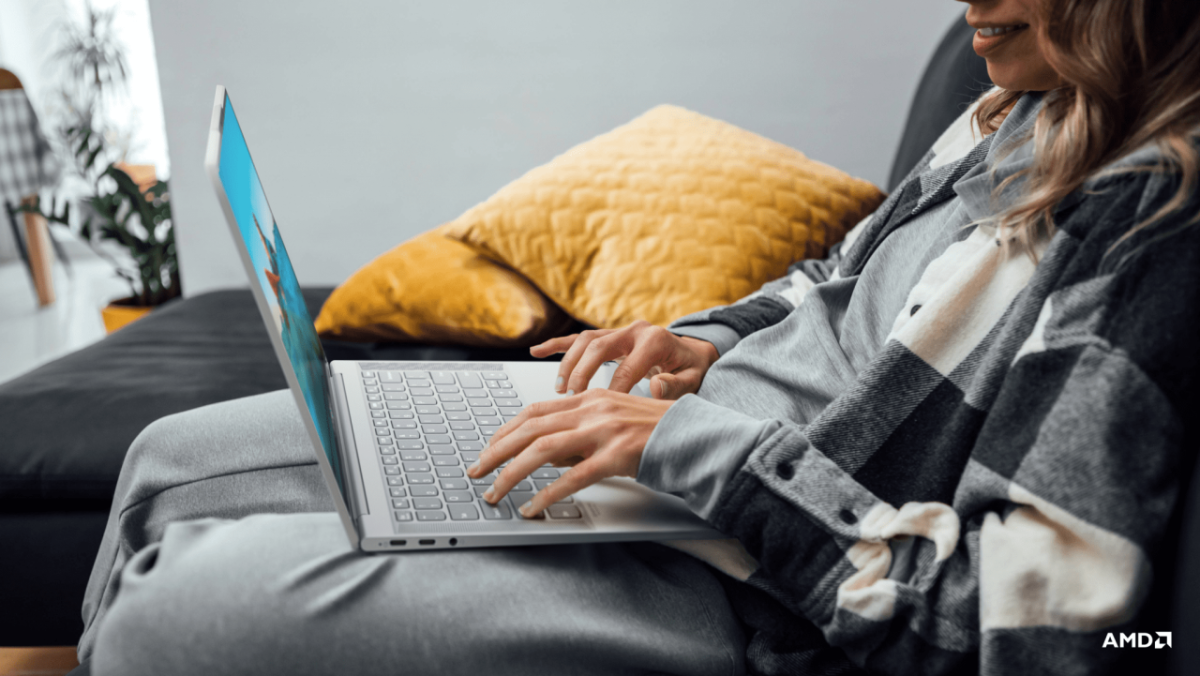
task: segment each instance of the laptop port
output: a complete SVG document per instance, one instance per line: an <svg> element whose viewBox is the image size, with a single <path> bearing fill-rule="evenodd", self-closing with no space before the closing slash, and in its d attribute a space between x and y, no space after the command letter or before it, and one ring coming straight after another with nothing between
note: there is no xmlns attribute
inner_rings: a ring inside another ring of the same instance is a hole
<svg viewBox="0 0 1200 676"><path fill-rule="evenodd" d="M392 540L389 542L390 546L405 546L408 542L405 540Z"/></svg>
<svg viewBox="0 0 1200 676"><path fill-rule="evenodd" d="M458 542L456 538L451 538L448 543L452 546L457 546Z"/></svg>
<svg viewBox="0 0 1200 676"><path fill-rule="evenodd" d="M419 545L426 546L430 546L435 544L435 540L431 539L423 539L419 541Z"/></svg>

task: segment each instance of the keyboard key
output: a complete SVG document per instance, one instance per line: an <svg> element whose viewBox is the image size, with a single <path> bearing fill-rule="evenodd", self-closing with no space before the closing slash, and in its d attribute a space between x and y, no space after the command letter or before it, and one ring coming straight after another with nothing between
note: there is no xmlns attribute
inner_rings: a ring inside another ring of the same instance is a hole
<svg viewBox="0 0 1200 676"><path fill-rule="evenodd" d="M445 403L441 406L443 410L449 412L462 412L467 410L467 405L463 403Z"/></svg>
<svg viewBox="0 0 1200 676"><path fill-rule="evenodd" d="M461 478L465 476L463 470L457 467L441 467L436 470L436 473L439 478Z"/></svg>
<svg viewBox="0 0 1200 676"><path fill-rule="evenodd" d="M419 497L430 497L439 495L439 491L436 487L431 485L423 486L409 486L409 492L414 498Z"/></svg>
<svg viewBox="0 0 1200 676"><path fill-rule="evenodd" d="M441 434L437 434L433 435L428 435L426 438L427 442L431 444L447 444L451 443L451 439L449 435Z"/></svg>
<svg viewBox="0 0 1200 676"><path fill-rule="evenodd" d="M464 440L460 440L456 444L460 452L463 451L471 451L475 452L482 451L483 449L482 443L478 441Z"/></svg>
<svg viewBox="0 0 1200 676"><path fill-rule="evenodd" d="M386 427L378 427L373 430L377 436L391 436L391 430Z"/></svg>
<svg viewBox="0 0 1200 676"><path fill-rule="evenodd" d="M454 403L459 403L464 401L462 396L458 394L439 394L438 396L440 401L444 404L453 402Z"/></svg>
<svg viewBox="0 0 1200 676"><path fill-rule="evenodd" d="M481 379L477 373L469 372L458 372L458 379L459 383L464 389L471 388L482 388L483 386Z"/></svg>
<svg viewBox="0 0 1200 676"><path fill-rule="evenodd" d="M434 476L431 474L412 474L407 476L409 484L418 485L432 485L434 482Z"/></svg>
<svg viewBox="0 0 1200 676"><path fill-rule="evenodd" d="M420 439L421 437L420 433L414 430L396 430L393 435L396 439Z"/></svg>
<svg viewBox="0 0 1200 676"><path fill-rule="evenodd" d="M401 487L393 487L388 490L390 494L393 498L402 497L406 497L407 493L406 489Z"/></svg>
<svg viewBox="0 0 1200 676"><path fill-rule="evenodd" d="M437 498L414 498L413 503L414 507L419 510L438 509L442 508L442 501Z"/></svg>
<svg viewBox="0 0 1200 676"><path fill-rule="evenodd" d="M543 467L534 470L530 476L534 479L557 479L560 475L560 470L555 468Z"/></svg>
<svg viewBox="0 0 1200 676"><path fill-rule="evenodd" d="M443 490L468 490L468 482L464 479L450 478L452 479L443 479L440 481L440 485Z"/></svg>
<svg viewBox="0 0 1200 676"><path fill-rule="evenodd" d="M445 434L449 431L445 425L422 425L421 430L424 434L431 435Z"/></svg>
<svg viewBox="0 0 1200 676"><path fill-rule="evenodd" d="M521 408L517 407L506 407L500 409L500 415L509 418L518 415L520 412Z"/></svg>
<svg viewBox="0 0 1200 676"><path fill-rule="evenodd" d="M411 420L392 420L391 427L395 429L400 429L410 430L418 428L416 422Z"/></svg>
<svg viewBox="0 0 1200 676"><path fill-rule="evenodd" d="M403 372L393 371L379 371L379 380L382 382L403 382Z"/></svg>
<svg viewBox="0 0 1200 676"><path fill-rule="evenodd" d="M419 441L402 441L397 442L396 447L401 450L419 450L423 449L423 444Z"/></svg>
<svg viewBox="0 0 1200 676"><path fill-rule="evenodd" d="M462 431L475 429L474 424L470 422L451 422L449 426L451 430Z"/></svg>
<svg viewBox="0 0 1200 676"><path fill-rule="evenodd" d="M421 406L433 406L437 404L437 400L431 397L427 397L417 396L414 395L412 402L416 405Z"/></svg>
<svg viewBox="0 0 1200 676"><path fill-rule="evenodd" d="M534 484L539 491L545 488L555 482L552 480L535 480Z"/></svg>
<svg viewBox="0 0 1200 676"><path fill-rule="evenodd" d="M420 511L416 513L419 521L442 521L447 519L444 513L439 511Z"/></svg>
<svg viewBox="0 0 1200 676"><path fill-rule="evenodd" d="M530 481L526 480L522 480L515 485L512 490L524 492L529 491L534 491L533 487Z"/></svg>
<svg viewBox="0 0 1200 676"><path fill-rule="evenodd" d="M410 501L407 499L392 499L392 507L395 509L410 509Z"/></svg>
<svg viewBox="0 0 1200 676"><path fill-rule="evenodd" d="M431 373L432 380L435 384L444 385L452 385L456 384L453 372L443 371L435 371Z"/></svg>
<svg viewBox="0 0 1200 676"><path fill-rule="evenodd" d="M407 402L395 401L385 402L387 410L408 410L412 408L411 404Z"/></svg>
<svg viewBox="0 0 1200 676"><path fill-rule="evenodd" d="M394 511L394 517L397 522L409 522L413 521L413 513L406 511Z"/></svg>
<svg viewBox="0 0 1200 676"><path fill-rule="evenodd" d="M439 445L431 444L428 448L429 453L432 455L451 455L455 454L455 450L452 446L446 445Z"/></svg>
<svg viewBox="0 0 1200 676"><path fill-rule="evenodd" d="M502 387L502 381L494 380L485 380L485 384L488 389L496 389ZM511 387L511 384L505 383L509 387Z"/></svg>
<svg viewBox="0 0 1200 676"><path fill-rule="evenodd" d="M378 419L372 420L373 426L381 426L385 427L389 424L386 419Z"/></svg>
<svg viewBox="0 0 1200 676"><path fill-rule="evenodd" d="M412 371L407 371L406 373L408 379L429 379L429 372L423 371L414 370Z"/></svg>
<svg viewBox="0 0 1200 676"><path fill-rule="evenodd" d="M405 393L388 392L383 395L385 400L390 401L409 401L409 395Z"/></svg>
<svg viewBox="0 0 1200 676"><path fill-rule="evenodd" d="M462 458L463 462L469 465L474 463L478 458L480 453L477 451L472 452L460 452L458 456Z"/></svg>
<svg viewBox="0 0 1200 676"><path fill-rule="evenodd" d="M455 394L459 392L457 385L451 384L436 384L435 380L435 392L442 394Z"/></svg>
<svg viewBox="0 0 1200 676"><path fill-rule="evenodd" d="M401 486L405 484L403 477L389 477L385 480L389 486Z"/></svg>
<svg viewBox="0 0 1200 676"><path fill-rule="evenodd" d="M474 431L453 431L453 436L456 441L476 441L480 439L479 435Z"/></svg>
<svg viewBox="0 0 1200 676"><path fill-rule="evenodd" d="M368 371L364 370L360 372L363 379L373 379L376 375L374 371Z"/></svg>
<svg viewBox="0 0 1200 676"><path fill-rule="evenodd" d="M390 455L382 458L382 463L385 465L398 465L398 459L394 455Z"/></svg>
<svg viewBox="0 0 1200 676"><path fill-rule="evenodd" d="M471 484L477 486L490 486L498 476L496 471L482 477L469 479Z"/></svg>
<svg viewBox="0 0 1200 676"><path fill-rule="evenodd" d="M449 504L448 509L452 520L479 520L479 511L471 504Z"/></svg>
<svg viewBox="0 0 1200 676"><path fill-rule="evenodd" d="M413 419L415 414L410 410L388 410L387 416L393 419Z"/></svg>
<svg viewBox="0 0 1200 676"><path fill-rule="evenodd" d="M402 465L405 472L410 472L427 473L431 471L431 468L429 464L425 462L404 462Z"/></svg>
<svg viewBox="0 0 1200 676"><path fill-rule="evenodd" d="M471 420L471 416L469 413L461 412L450 412L445 415L445 418L450 421L467 421Z"/></svg>
<svg viewBox="0 0 1200 676"><path fill-rule="evenodd" d="M382 401L382 397L377 394L367 394L367 401L377 402Z"/></svg>
<svg viewBox="0 0 1200 676"><path fill-rule="evenodd" d="M476 416L475 421L478 425L485 426L499 426L503 423L500 417L492 415L494 416Z"/></svg>
<svg viewBox="0 0 1200 676"><path fill-rule="evenodd" d="M472 411L476 420L483 418L490 418L498 416L497 409L488 407L490 408L473 408Z"/></svg>
<svg viewBox="0 0 1200 676"><path fill-rule="evenodd" d="M386 393L387 392L404 392L407 390L403 384L390 383L386 383L382 385L382 391Z"/></svg>
<svg viewBox="0 0 1200 676"><path fill-rule="evenodd" d="M372 418L380 418L385 417L386 414L385 411L379 410L371 410L370 413Z"/></svg>
<svg viewBox="0 0 1200 676"><path fill-rule="evenodd" d="M444 422L443 416L439 415L420 415L418 420L422 425L429 424L440 424Z"/></svg>
<svg viewBox="0 0 1200 676"><path fill-rule="evenodd" d="M431 388L426 388L410 387L410 392L414 398L419 397L432 397L435 391Z"/></svg>
<svg viewBox="0 0 1200 676"><path fill-rule="evenodd" d="M480 399L487 400L489 396L487 391L482 389L477 389L473 390L464 390L464 393L471 405L476 405L473 400L478 400Z"/></svg>
<svg viewBox="0 0 1200 676"><path fill-rule="evenodd" d="M489 427L481 427L480 430L481 435L483 436L485 440L493 436L495 431L499 428Z"/></svg>
<svg viewBox="0 0 1200 676"><path fill-rule="evenodd" d="M395 444L394 440L390 437L376 437L376 441L377 445L381 447L380 450L381 452L385 452L382 448L387 447L386 453L387 451L389 453L394 452L391 447Z"/></svg>
<svg viewBox="0 0 1200 676"><path fill-rule="evenodd" d="M384 404L380 402L369 402L368 407L373 410L380 410L384 408Z"/></svg>
<svg viewBox="0 0 1200 676"><path fill-rule="evenodd" d="M416 411L417 415L440 415L442 410L435 406L417 406Z"/></svg>
<svg viewBox="0 0 1200 676"><path fill-rule="evenodd" d="M555 504L550 506L547 510L551 518L560 519L579 519L583 517L580 510L576 505Z"/></svg>
<svg viewBox="0 0 1200 676"><path fill-rule="evenodd" d="M503 499L498 505L491 505L486 502L481 500L478 504L485 520L508 520L512 518L512 511Z"/></svg>
<svg viewBox="0 0 1200 676"><path fill-rule="evenodd" d="M508 380L507 374L500 372L483 372L482 374L483 378L490 380Z"/></svg>
<svg viewBox="0 0 1200 676"><path fill-rule="evenodd" d="M400 468L397 466L385 466L384 469L386 475L400 475Z"/></svg>
<svg viewBox="0 0 1200 676"><path fill-rule="evenodd" d="M458 467L460 463L456 455L453 454L449 455L444 455L434 456L432 463L435 467Z"/></svg>
<svg viewBox="0 0 1200 676"><path fill-rule="evenodd" d="M448 491L442 494L447 503L470 503L474 501L475 497L470 491Z"/></svg>
<svg viewBox="0 0 1200 676"><path fill-rule="evenodd" d="M499 391L493 391L492 394L493 398L496 399L498 406L504 406L509 405L507 400L516 399L517 397L517 392L510 390L501 390Z"/></svg>
<svg viewBox="0 0 1200 676"><path fill-rule="evenodd" d="M406 380L407 385L410 387L415 387L432 388L432 383L427 376L423 376L419 377L415 376L409 376Z"/></svg>
<svg viewBox="0 0 1200 676"><path fill-rule="evenodd" d="M490 488L490 485L486 486L477 485L472 487L473 490L478 497L482 497L485 492Z"/></svg>
<svg viewBox="0 0 1200 676"><path fill-rule="evenodd" d="M531 491L524 491L513 490L507 494L511 498L512 502L518 509L533 498L536 492Z"/></svg>
<svg viewBox="0 0 1200 676"><path fill-rule="evenodd" d="M423 451L415 450L406 450L400 454L401 459L407 461L423 461L428 459L427 455Z"/></svg>

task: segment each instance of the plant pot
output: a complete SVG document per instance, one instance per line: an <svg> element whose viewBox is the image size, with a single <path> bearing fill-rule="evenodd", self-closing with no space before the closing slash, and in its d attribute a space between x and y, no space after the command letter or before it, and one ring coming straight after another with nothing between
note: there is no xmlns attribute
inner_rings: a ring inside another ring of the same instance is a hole
<svg viewBox="0 0 1200 676"><path fill-rule="evenodd" d="M129 297L112 301L102 309L102 316L107 334L111 334L126 325L148 314L154 308L150 306L142 306L134 305L135 298Z"/></svg>

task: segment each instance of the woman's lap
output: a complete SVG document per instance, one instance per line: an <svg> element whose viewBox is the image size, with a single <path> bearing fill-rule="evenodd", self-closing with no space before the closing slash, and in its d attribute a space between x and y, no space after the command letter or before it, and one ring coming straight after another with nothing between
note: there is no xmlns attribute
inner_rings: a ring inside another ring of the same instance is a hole
<svg viewBox="0 0 1200 676"><path fill-rule="evenodd" d="M713 570L689 557L656 544L608 544L365 555L351 549L319 477L291 395L282 392L208 407L160 421L137 439L126 462L84 607L87 629L79 647L97 673L263 672L313 673L382 671L610 673L628 670L670 673L740 673L744 639Z"/></svg>

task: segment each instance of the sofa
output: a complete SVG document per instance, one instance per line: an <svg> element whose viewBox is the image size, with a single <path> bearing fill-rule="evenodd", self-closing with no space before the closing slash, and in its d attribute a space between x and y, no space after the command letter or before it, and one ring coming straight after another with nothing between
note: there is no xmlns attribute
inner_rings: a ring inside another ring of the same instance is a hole
<svg viewBox="0 0 1200 676"><path fill-rule="evenodd" d="M0 615L0 646L75 644L81 631L80 604L107 516L124 453L138 432L157 418L207 404L283 388L285 384L249 291L219 291L178 300L95 344L0 385L0 417L5 429L0 455ZM916 90L893 163L888 189L899 183L947 125L989 85L985 64L970 47L973 30L960 20L950 28L936 48ZM1185 637L1200 636L1200 517L1200 498L1193 489L1177 510L1174 537L1159 558L1147 619L1155 629L1171 627L1176 637L1172 653L1158 657L1162 667L1152 673L1200 673L1200 646ZM530 360L526 350L479 349L440 345L323 341L329 359L400 360ZM304 297L313 317L332 290L307 287ZM1136 661L1145 674L1146 660Z"/></svg>

